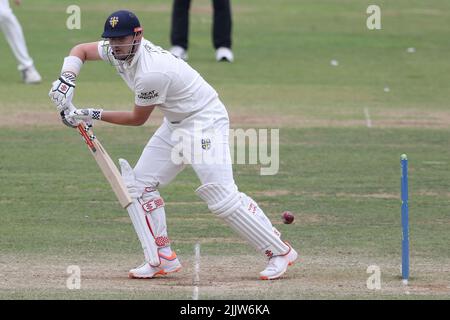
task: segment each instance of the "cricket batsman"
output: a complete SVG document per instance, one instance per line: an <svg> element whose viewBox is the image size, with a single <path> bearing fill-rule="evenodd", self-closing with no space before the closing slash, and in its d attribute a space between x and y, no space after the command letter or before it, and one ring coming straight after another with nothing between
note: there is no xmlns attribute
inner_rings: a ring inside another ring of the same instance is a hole
<svg viewBox="0 0 450 320"><path fill-rule="evenodd" d="M91 125L95 120L121 125L139 126L145 123L155 108L159 108L164 116L163 122L150 139L133 169L124 159L120 161L122 177L130 195L137 205L138 211L146 220L145 228L136 224L137 218L131 220L144 250L144 264L129 271L130 278L149 278L177 271L182 267L175 252L171 250L167 230L164 200L158 190L169 184L189 163L202 183L195 193L206 202L210 211L225 222L253 247L268 258L268 265L259 275L259 279L268 280L280 278L297 258L297 252L287 243L281 240L280 234L254 200L238 190L233 177L229 144L229 119L227 111L214 89L191 67L185 62L147 40L143 36L143 30L136 15L126 10L121 10L111 14L106 20L101 41L75 45L65 59L59 77L53 84L48 96L56 105L64 124L74 127L81 120ZM103 60L112 64L134 94L134 106L131 111L107 111L100 108L87 108L79 109L71 107L77 78L85 61ZM150 263L149 243L156 248L158 263ZM207 154L210 161L197 161ZM176 161L179 156L185 161Z"/></svg>

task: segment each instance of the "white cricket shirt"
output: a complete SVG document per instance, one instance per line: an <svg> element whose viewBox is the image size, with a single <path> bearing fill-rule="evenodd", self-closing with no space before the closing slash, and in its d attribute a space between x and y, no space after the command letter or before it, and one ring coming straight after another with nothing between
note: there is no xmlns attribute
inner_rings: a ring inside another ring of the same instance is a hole
<svg viewBox="0 0 450 320"><path fill-rule="evenodd" d="M157 105L169 122L180 121L203 108L216 99L218 95L216 91L202 78L200 74L191 67L183 60L175 57L169 52L143 38L139 47L131 63L124 63L114 59L109 46L105 46L105 41L100 41L98 47L98 51L101 58L106 61L113 61L119 74L135 94L135 104L138 106L144 106ZM105 49L109 47L109 54Z"/></svg>

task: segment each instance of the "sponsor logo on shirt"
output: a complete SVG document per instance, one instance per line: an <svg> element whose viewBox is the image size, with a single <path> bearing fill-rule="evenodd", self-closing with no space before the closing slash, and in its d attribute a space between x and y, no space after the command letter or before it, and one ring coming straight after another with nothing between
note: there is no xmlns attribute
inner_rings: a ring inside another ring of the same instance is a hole
<svg viewBox="0 0 450 320"><path fill-rule="evenodd" d="M138 95L138 97L139 99L143 99L148 100L153 99L159 96L159 93L155 90L154 90L147 92L143 92Z"/></svg>

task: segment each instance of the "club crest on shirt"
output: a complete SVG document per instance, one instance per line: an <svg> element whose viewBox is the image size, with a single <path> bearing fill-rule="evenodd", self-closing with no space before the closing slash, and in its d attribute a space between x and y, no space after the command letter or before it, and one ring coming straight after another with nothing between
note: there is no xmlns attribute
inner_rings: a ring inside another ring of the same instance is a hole
<svg viewBox="0 0 450 320"><path fill-rule="evenodd" d="M210 149L211 145L211 140L208 138L205 138L201 139L201 141L202 149L206 150Z"/></svg>
<svg viewBox="0 0 450 320"><path fill-rule="evenodd" d="M147 92L143 92L138 95L138 97L139 99L143 99L148 100L153 99L159 96L159 93L155 90L154 90Z"/></svg>

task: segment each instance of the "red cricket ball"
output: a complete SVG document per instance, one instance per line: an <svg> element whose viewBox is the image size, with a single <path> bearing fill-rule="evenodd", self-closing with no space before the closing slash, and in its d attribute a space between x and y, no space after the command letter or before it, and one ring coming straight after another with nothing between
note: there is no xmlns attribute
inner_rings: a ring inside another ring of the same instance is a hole
<svg viewBox="0 0 450 320"><path fill-rule="evenodd" d="M282 217L283 223L287 224L291 224L294 220L294 216L292 212L288 211L284 211L282 215Z"/></svg>

